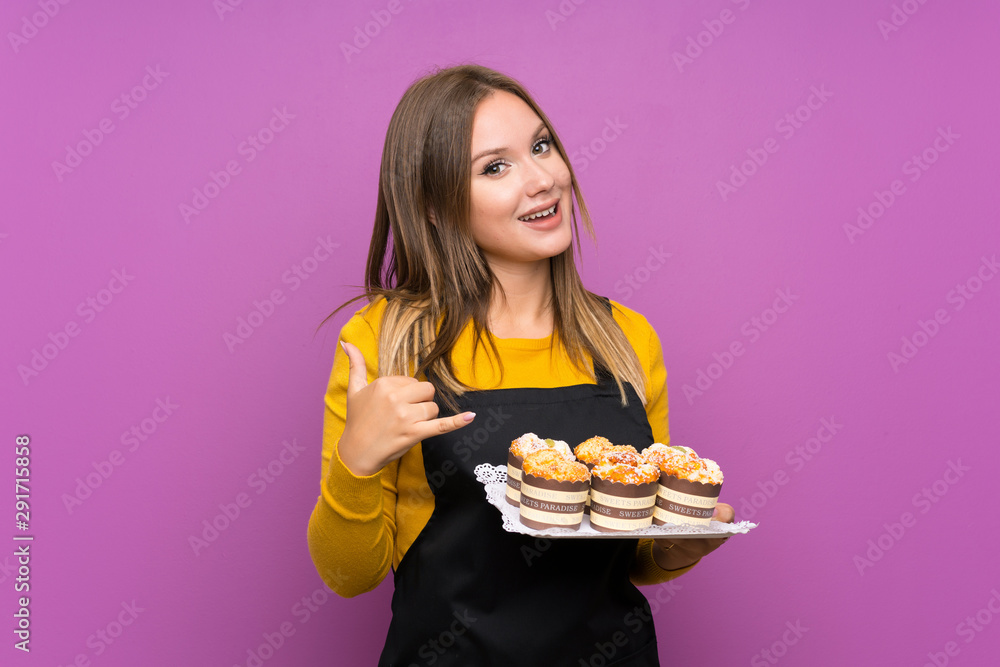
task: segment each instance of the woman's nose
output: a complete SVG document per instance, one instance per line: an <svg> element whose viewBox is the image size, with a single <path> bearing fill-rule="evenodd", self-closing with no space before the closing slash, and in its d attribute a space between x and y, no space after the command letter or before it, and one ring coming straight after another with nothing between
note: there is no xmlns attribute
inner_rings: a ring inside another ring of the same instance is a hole
<svg viewBox="0 0 1000 667"><path fill-rule="evenodd" d="M537 160L531 160L527 168L525 177L528 194L532 194L546 191L552 187L555 179L548 166Z"/></svg>

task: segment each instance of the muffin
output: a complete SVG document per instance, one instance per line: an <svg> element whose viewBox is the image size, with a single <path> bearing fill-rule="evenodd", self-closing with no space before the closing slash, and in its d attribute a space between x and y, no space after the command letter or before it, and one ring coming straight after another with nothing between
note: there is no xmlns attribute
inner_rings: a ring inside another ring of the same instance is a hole
<svg viewBox="0 0 1000 667"><path fill-rule="evenodd" d="M591 470L600 458L601 453L606 449L615 446L607 439L600 436L595 436L579 444L574 449L574 453L577 459L588 466Z"/></svg>
<svg viewBox="0 0 1000 667"><path fill-rule="evenodd" d="M507 475L507 486L505 496L506 501L515 507L519 505L521 478L521 471L524 457L532 452L547 449L555 450L570 460L574 460L573 454L568 444L563 441L541 438L534 433L527 433L512 441L508 454Z"/></svg>
<svg viewBox="0 0 1000 667"><path fill-rule="evenodd" d="M648 527L652 522L660 472L657 466L647 462L635 452L621 451L612 451L606 453L592 470L590 524L596 530L603 532L623 532Z"/></svg>
<svg viewBox="0 0 1000 667"><path fill-rule="evenodd" d="M660 476L652 524L659 525L669 523L707 526L710 522L721 490L723 475L717 463L710 459L699 457L691 448L669 447L660 443L655 443L642 452L645 459L659 468Z"/></svg>
<svg viewBox="0 0 1000 667"><path fill-rule="evenodd" d="M592 470L606 453L614 451L637 453L634 447L628 445L616 446L607 439L601 436L595 436L576 446L574 450L577 460L587 465L588 469ZM585 513L590 514L590 498L588 497L585 508Z"/></svg>
<svg viewBox="0 0 1000 667"><path fill-rule="evenodd" d="M584 464L567 459L559 450L548 448L530 453L524 457L520 493L520 517L522 524L535 529L558 528L578 529L582 521L584 504L589 494L590 472Z"/></svg>

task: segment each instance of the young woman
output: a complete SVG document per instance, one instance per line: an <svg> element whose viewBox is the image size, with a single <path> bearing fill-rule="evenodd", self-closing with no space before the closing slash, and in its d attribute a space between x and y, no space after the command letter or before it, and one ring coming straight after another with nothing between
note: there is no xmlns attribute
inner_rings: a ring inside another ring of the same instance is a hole
<svg viewBox="0 0 1000 667"><path fill-rule="evenodd" d="M503 531L500 513L488 503L472 471L479 463L504 464L510 441L528 431L576 444L597 434L639 448L668 440L665 368L659 338L644 316L585 289L574 265L574 250L580 250L573 197L591 238L594 231L572 168L549 120L519 83L493 70L471 64L439 71L416 82L405 93L390 121L382 159L375 224L368 257L365 295L369 302L343 326L325 401L321 493L309 522L309 547L318 571L332 589L346 598L376 588L392 566L395 573L393 617L379 665L579 665L598 655L606 665L658 665L655 632L648 605L636 586L662 582L682 574L725 540L608 539L540 540ZM720 503L716 520L733 521L732 507Z"/></svg>

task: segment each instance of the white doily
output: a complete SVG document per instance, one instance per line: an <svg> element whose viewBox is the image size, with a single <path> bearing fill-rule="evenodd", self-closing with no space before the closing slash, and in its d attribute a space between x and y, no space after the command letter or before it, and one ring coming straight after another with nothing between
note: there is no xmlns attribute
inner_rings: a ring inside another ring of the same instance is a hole
<svg viewBox="0 0 1000 667"><path fill-rule="evenodd" d="M727 523L713 521L707 526L676 524L653 525L649 527L626 532L609 533L598 531L591 527L588 516L584 515L582 524L578 530L559 528L536 530L528 527L520 522L519 509L505 501L507 473L505 464L495 466L485 463L477 466L474 470L477 480L483 484L488 501L501 512L504 529L508 532L514 532L534 536L573 538L618 538L638 536L651 537L668 536L674 538L722 537L746 533L751 529L756 528L757 524L746 521Z"/></svg>

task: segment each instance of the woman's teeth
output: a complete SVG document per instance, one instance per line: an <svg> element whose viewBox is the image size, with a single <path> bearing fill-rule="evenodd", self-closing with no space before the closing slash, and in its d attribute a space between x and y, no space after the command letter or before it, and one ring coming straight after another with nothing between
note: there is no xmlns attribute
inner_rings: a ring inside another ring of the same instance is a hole
<svg viewBox="0 0 1000 667"><path fill-rule="evenodd" d="M519 220L528 222L538 218L546 217L554 214L558 204L554 204L553 206L545 210L538 213L518 218Z"/></svg>

